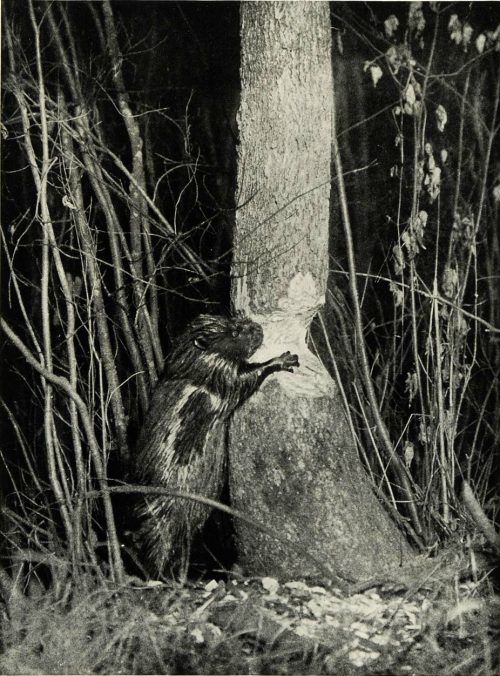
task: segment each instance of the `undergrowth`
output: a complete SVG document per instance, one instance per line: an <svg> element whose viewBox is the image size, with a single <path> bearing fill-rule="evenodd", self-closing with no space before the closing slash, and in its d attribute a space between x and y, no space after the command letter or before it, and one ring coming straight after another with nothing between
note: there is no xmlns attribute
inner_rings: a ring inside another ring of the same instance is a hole
<svg viewBox="0 0 500 676"><path fill-rule="evenodd" d="M67 578L59 594L32 586L28 594L3 605L2 674L336 674L497 674L499 652L498 599L492 596L486 580L478 584L434 578L425 591L408 595L393 591L388 595L373 591L344 598L337 590L297 582L283 585L269 578L205 584L142 585L137 582L124 588L95 582L90 576L83 576L77 588Z"/></svg>

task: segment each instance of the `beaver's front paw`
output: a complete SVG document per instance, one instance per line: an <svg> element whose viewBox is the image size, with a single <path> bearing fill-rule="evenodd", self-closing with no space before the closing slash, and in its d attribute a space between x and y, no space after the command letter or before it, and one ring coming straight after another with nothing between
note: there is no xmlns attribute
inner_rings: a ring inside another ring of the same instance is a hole
<svg viewBox="0 0 500 676"><path fill-rule="evenodd" d="M280 356L279 359L281 365L281 369L286 371L293 372L293 367L300 367L298 356L295 354L291 354L289 350Z"/></svg>

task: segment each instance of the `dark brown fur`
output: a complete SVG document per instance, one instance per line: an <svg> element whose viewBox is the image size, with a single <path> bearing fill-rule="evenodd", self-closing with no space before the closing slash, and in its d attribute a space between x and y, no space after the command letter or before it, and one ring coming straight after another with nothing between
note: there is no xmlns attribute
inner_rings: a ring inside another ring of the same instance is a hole
<svg viewBox="0 0 500 676"><path fill-rule="evenodd" d="M164 374L154 393L138 442L135 460L134 481L143 485L167 487L173 490L193 493L218 500L225 478L225 424L235 409L253 394L270 374L282 370L293 371L293 367L299 365L297 356L287 352L262 364L247 361L262 344L263 332L260 325L241 315L230 318L200 314L181 336L167 361ZM135 510L140 522L138 535L144 564L152 575L158 576L187 557L192 538L203 526L211 509L197 502L174 497L149 495L141 499Z"/></svg>

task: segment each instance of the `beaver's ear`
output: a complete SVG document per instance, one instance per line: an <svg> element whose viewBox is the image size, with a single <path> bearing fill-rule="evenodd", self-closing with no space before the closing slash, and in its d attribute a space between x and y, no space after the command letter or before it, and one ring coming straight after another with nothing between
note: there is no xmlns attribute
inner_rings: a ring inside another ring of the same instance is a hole
<svg viewBox="0 0 500 676"><path fill-rule="evenodd" d="M193 342L196 347L201 350L206 350L209 348L209 344L205 337L196 337Z"/></svg>

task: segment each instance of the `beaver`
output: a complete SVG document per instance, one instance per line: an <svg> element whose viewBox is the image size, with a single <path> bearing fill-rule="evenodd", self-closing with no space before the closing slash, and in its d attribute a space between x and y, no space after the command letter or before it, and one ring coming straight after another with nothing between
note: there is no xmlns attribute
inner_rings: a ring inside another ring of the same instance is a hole
<svg viewBox="0 0 500 676"><path fill-rule="evenodd" d="M164 372L154 392L137 443L133 472L135 482L148 486L158 486L218 500L225 482L226 458L225 428L232 413L257 390L270 374L283 370L291 372L299 365L298 356L287 352L264 363L249 363L249 359L263 343L263 329L259 324L239 313L228 317L203 314L194 319L177 341L165 364ZM158 577L186 565L193 537L200 531L212 510L206 505L179 497L148 494L137 501L134 511L139 524L135 536L140 548L140 558L150 575Z"/></svg>

